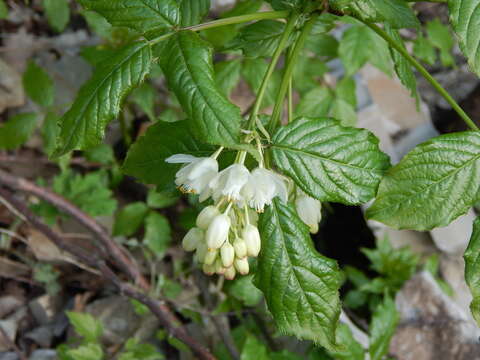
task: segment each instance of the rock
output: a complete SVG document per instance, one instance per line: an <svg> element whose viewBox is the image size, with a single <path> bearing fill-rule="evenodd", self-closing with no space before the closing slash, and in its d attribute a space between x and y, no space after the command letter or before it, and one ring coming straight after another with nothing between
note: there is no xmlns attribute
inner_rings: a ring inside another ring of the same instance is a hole
<svg viewBox="0 0 480 360"><path fill-rule="evenodd" d="M480 344L478 340L480 331L459 306L442 291L429 272L422 272L409 279L396 297L396 304L400 314L400 322L390 345L390 355L399 360L480 360Z"/></svg>
<svg viewBox="0 0 480 360"><path fill-rule="evenodd" d="M448 254L462 256L469 242L472 231L472 225L476 217L473 209L470 209L468 213L460 217L449 225L445 227L433 229L431 232L432 237L435 244L440 250Z"/></svg>
<svg viewBox="0 0 480 360"><path fill-rule="evenodd" d="M13 312L14 310L23 304L23 301L17 297L12 295L8 295L0 298L0 319L1 319Z"/></svg>
<svg viewBox="0 0 480 360"><path fill-rule="evenodd" d="M31 331L30 331L24 335L24 338L30 339L31 340L40 346L43 347L47 348L51 346L54 336L53 330L53 326L40 326Z"/></svg>
<svg viewBox="0 0 480 360"><path fill-rule="evenodd" d="M12 319L10 320L0 320L0 326L3 330L3 331L0 335L0 351L12 350L10 344L10 343L15 341L18 325L17 321L16 321ZM5 338L3 333L8 336L9 341L8 342Z"/></svg>
<svg viewBox="0 0 480 360"><path fill-rule="evenodd" d="M0 352L0 360L19 360L18 355L14 352Z"/></svg>
<svg viewBox="0 0 480 360"><path fill-rule="evenodd" d="M47 349L38 349L33 352L30 357L29 360L55 360L57 359L57 355L55 350Z"/></svg>
<svg viewBox="0 0 480 360"><path fill-rule="evenodd" d="M6 109L12 107L16 107L22 105L25 101L21 77L15 70L6 63L0 59L0 114Z"/></svg>

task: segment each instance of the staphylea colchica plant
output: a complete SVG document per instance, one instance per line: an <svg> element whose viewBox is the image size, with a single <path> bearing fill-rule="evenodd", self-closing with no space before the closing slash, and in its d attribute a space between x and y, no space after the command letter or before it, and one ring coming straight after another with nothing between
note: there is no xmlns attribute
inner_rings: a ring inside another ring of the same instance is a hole
<svg viewBox="0 0 480 360"><path fill-rule="evenodd" d="M227 280L248 273L255 263L255 285L263 292L269 309L281 331L314 341L332 351L336 349L336 330L340 312L339 289L342 278L336 262L316 253L308 232L317 232L322 202L337 202L349 205L358 205L376 199L366 215L395 228L425 230L447 225L478 201L480 192L480 131L452 98L406 49L399 28L419 29L420 24L408 0L269 0L270 10L259 11L263 1L241 1L229 15L213 21L203 22L210 9L210 0L78 0L85 9L97 12L113 25L130 29L132 41L98 64L92 78L82 87L75 102L60 120L60 131L55 156L96 146L102 141L107 124L118 115L125 96L141 84L155 65L160 67L169 88L183 110L184 120L172 122L156 121L130 148L123 167L125 173L164 190L175 183L181 191L198 195L206 205L183 241L184 249L195 252L196 261L205 273L223 275ZM438 137L416 147L397 166L391 167L387 156L379 150L377 137L367 130L355 128L355 101L351 76L368 61L388 73L391 64L402 83L417 97L414 68L431 83L467 123L472 130ZM473 70L480 74L480 0L448 0L451 22L459 43ZM466 254L466 277L474 295L472 310L478 319L480 308L480 223L476 223L473 237ZM309 51L326 58L339 56L345 66L345 75L335 87L310 88L313 76L322 77L326 70L321 66L309 66ZM254 103L244 115L228 98L240 66L256 92ZM435 47L439 49L442 62L449 64L453 61L449 54L452 44L446 43L431 30L432 45L429 51L422 33L414 47L422 58L435 62ZM328 33L341 23L345 29L340 44ZM211 43L215 43L215 51L227 54L227 60L220 64L213 62L214 48ZM220 41L214 31L229 27ZM294 92L300 94L298 105L294 106ZM266 104L274 106L271 114L264 111Z"/></svg>

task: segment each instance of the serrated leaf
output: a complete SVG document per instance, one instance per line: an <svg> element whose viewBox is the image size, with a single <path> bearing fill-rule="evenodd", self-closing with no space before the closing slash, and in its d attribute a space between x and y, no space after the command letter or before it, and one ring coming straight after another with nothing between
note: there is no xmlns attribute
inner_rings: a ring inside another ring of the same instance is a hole
<svg viewBox="0 0 480 360"><path fill-rule="evenodd" d="M66 312L67 316L70 322L74 328L76 333L84 338L88 342L94 342L98 340L102 334L103 328L101 322L88 313L72 312Z"/></svg>
<svg viewBox="0 0 480 360"><path fill-rule="evenodd" d="M160 353L158 351L152 344L140 344L136 338L131 338L126 341L125 348L126 351L119 356L118 360L159 360L164 359L164 356Z"/></svg>
<svg viewBox="0 0 480 360"><path fill-rule="evenodd" d="M305 94L300 100L299 104L295 108L295 116L300 117L300 116L311 117L321 117L328 116L334 100L334 97L330 89L326 87L316 87Z"/></svg>
<svg viewBox="0 0 480 360"><path fill-rule="evenodd" d="M43 140L43 148L46 154L50 157L54 151L56 147L56 142L59 130L58 123L60 118L55 112L49 111L45 116L42 126L41 133Z"/></svg>
<svg viewBox="0 0 480 360"><path fill-rule="evenodd" d="M180 8L181 20L179 24L183 27L193 25L200 23L203 18L208 14L210 7L210 0L179 0Z"/></svg>
<svg viewBox="0 0 480 360"><path fill-rule="evenodd" d="M480 132L471 131L448 134L437 137L417 146L410 152L396 165L387 172L380 185L376 199L372 206L367 211L367 216L397 229L429 230L433 228L445 226L461 215L467 212L470 207L477 202L480 182Z"/></svg>
<svg viewBox="0 0 480 360"><path fill-rule="evenodd" d="M262 20L242 28L236 38L232 42L231 46L228 48L241 49L246 57L251 57L251 58L272 56L277 47L285 28L285 23L273 20ZM292 41L294 37L292 35L289 40Z"/></svg>
<svg viewBox="0 0 480 360"><path fill-rule="evenodd" d="M160 209L168 207L174 204L179 200L179 196L177 194L173 194L166 192L158 192L153 189L150 189L147 196L147 202L148 206L153 208Z"/></svg>
<svg viewBox="0 0 480 360"><path fill-rule="evenodd" d="M266 0L267 2L271 4L272 8L276 10L291 10L299 7L307 1L305 0Z"/></svg>
<svg viewBox="0 0 480 360"><path fill-rule="evenodd" d="M106 126L119 112L122 101L130 91L141 83L150 70L151 60L151 49L148 42L142 41L127 46L98 66L92 78L81 88L73 105L61 119L60 124L61 128L58 147L54 155L59 156L76 149L84 149L98 145L104 136Z"/></svg>
<svg viewBox="0 0 480 360"><path fill-rule="evenodd" d="M32 61L30 61L25 72L24 72L22 80L23 82L23 86L28 96L35 102L39 105L45 107L51 106L53 104L54 96L54 87L53 82L47 73L42 68L37 65Z"/></svg>
<svg viewBox="0 0 480 360"><path fill-rule="evenodd" d="M162 258L167 250L171 240L171 230L170 225L167 218L163 215L156 212L151 212L147 217L145 221L145 235L144 242L153 252L157 257Z"/></svg>
<svg viewBox="0 0 480 360"><path fill-rule="evenodd" d="M470 307L473 316L478 324L480 325L480 218L477 218L473 225L473 230L469 244L464 254L465 266L465 279L469 287L473 297Z"/></svg>
<svg viewBox="0 0 480 360"><path fill-rule="evenodd" d="M94 343L90 343L79 346L78 348L65 350L66 355L72 360L102 360L104 359L102 347L98 344Z"/></svg>
<svg viewBox="0 0 480 360"><path fill-rule="evenodd" d="M379 304L374 312L369 329L370 335L370 344L369 351L371 360L381 360L387 354L391 338L394 334L399 320L399 315L396 309L394 301L390 297L386 296L383 303Z"/></svg>
<svg viewBox="0 0 480 360"><path fill-rule="evenodd" d="M180 8L175 0L117 0L113 1L109 0L79 0L80 4L86 8L84 9L92 10L100 14L107 19L110 24L121 27L127 27L149 37L153 34L159 35L168 31L181 22Z"/></svg>
<svg viewBox="0 0 480 360"><path fill-rule="evenodd" d="M253 335L248 335L243 346L242 351L240 356L240 360L269 360L269 355L268 355L266 346L262 343Z"/></svg>
<svg viewBox="0 0 480 360"><path fill-rule="evenodd" d="M340 312L340 303L338 291L340 284L340 271L336 262L317 253L310 238L308 227L301 221L296 213L290 206L284 205L276 198L261 217L259 226L262 239L262 249L259 257L257 271L255 275L255 284L264 294L268 307L280 330L284 333L297 336L302 339L311 340L331 350L336 350L335 334Z"/></svg>
<svg viewBox="0 0 480 360"><path fill-rule="evenodd" d="M333 36L329 34L317 34L315 35L310 35L306 43L306 48L314 53L319 56L324 56L332 58L337 56L339 43L337 39Z"/></svg>
<svg viewBox="0 0 480 360"><path fill-rule="evenodd" d="M138 105L141 110L148 116L149 120L153 122L156 120L154 106L155 108L155 98L157 94L155 88L151 85L146 82L140 86L133 91L132 90L131 98L134 103Z"/></svg>
<svg viewBox="0 0 480 360"><path fill-rule="evenodd" d="M234 59L236 60L224 61L215 64L216 83L220 90L228 97L237 84L240 78L240 73L242 66L240 59Z"/></svg>
<svg viewBox="0 0 480 360"><path fill-rule="evenodd" d="M189 31L180 31L162 45L160 55L160 64L166 76L170 89L174 92L188 117L194 131L194 135L205 142L218 145L236 145L239 140L241 117L239 108L234 105L218 90L215 80L212 59L212 49L210 45L199 37L196 33Z"/></svg>
<svg viewBox="0 0 480 360"><path fill-rule="evenodd" d="M275 165L292 178L299 187L309 195L322 201L330 201L353 205L365 203L374 197L379 183L385 171L389 166L388 156L378 149L378 139L368 130L342 126L339 121L328 118L313 119L309 118L299 118L290 124L279 129L272 139L272 154Z"/></svg>
<svg viewBox="0 0 480 360"><path fill-rule="evenodd" d="M268 68L268 64L265 59L258 58L256 59L248 59L244 60L242 68L242 75L246 81L253 92L257 93L261 85L262 80ZM281 81L281 77L278 72L274 72L271 77L266 89L264 99L260 108L263 109L274 104L276 95Z"/></svg>
<svg viewBox="0 0 480 360"><path fill-rule="evenodd" d="M37 120L37 115L34 113L22 113L12 117L5 123L0 125L0 149L7 150L12 150L20 146L26 142L29 138L35 129Z"/></svg>
<svg viewBox="0 0 480 360"><path fill-rule="evenodd" d="M68 0L43 0L43 4L48 22L53 29L58 32L62 32L64 30L70 19L70 10Z"/></svg>
<svg viewBox="0 0 480 360"><path fill-rule="evenodd" d="M356 341L348 325L341 323L338 327L336 336L337 342L341 348L341 349L330 353L330 355L339 360L364 360L365 356L365 352L361 344Z"/></svg>
<svg viewBox="0 0 480 360"><path fill-rule="evenodd" d="M107 165L115 163L115 157L113 149L110 145L106 144L101 144L89 149L84 152L84 157L89 161Z"/></svg>
<svg viewBox="0 0 480 360"><path fill-rule="evenodd" d="M412 97L416 99L418 105L419 100L417 90L417 84L415 75L409 62L396 50L390 47L390 51L394 66L395 71L402 84L410 91ZM393 29L388 26L385 26L385 30L390 37L401 46L405 48L402 38L400 36L398 31Z"/></svg>
<svg viewBox="0 0 480 360"><path fill-rule="evenodd" d="M467 58L472 70L480 76L480 53L478 50L480 46L480 33L479 29L480 19L480 0L447 0L448 4L451 22L454 30L457 34L461 50Z"/></svg>
<svg viewBox="0 0 480 360"><path fill-rule="evenodd" d="M436 58L436 54L435 49L430 41L426 38L420 35L414 40L414 46L413 51L416 56L423 61L430 65L435 64Z"/></svg>
<svg viewBox="0 0 480 360"><path fill-rule="evenodd" d="M213 153L214 148L207 145L202 145L196 141L188 124L188 120L173 123L159 122L149 127L144 135L139 138L130 148L123 166L123 171L127 174L135 177L147 184L155 184L162 190L171 187L175 174L179 168L179 164L170 164L165 162L166 158L172 155L181 153L197 156L209 156Z"/></svg>
<svg viewBox="0 0 480 360"><path fill-rule="evenodd" d="M115 236L122 235L126 236L130 236L135 233L142 224L148 212L148 208L145 203L141 202L136 202L127 205L118 212L115 218L115 221L113 229L113 235Z"/></svg>

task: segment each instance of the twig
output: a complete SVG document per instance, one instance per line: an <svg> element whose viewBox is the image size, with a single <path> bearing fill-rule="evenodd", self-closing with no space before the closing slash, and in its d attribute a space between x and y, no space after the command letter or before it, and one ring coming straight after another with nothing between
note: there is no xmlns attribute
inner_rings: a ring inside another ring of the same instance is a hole
<svg viewBox="0 0 480 360"><path fill-rule="evenodd" d="M10 339L4 328L0 325L0 332L5 341L10 348L14 350L20 360L28 360L26 356L18 347L15 343L15 342Z"/></svg>
<svg viewBox="0 0 480 360"><path fill-rule="evenodd" d="M81 261L90 266L97 268L101 271L103 277L111 282L119 289L121 293L129 297L137 300L147 306L167 330L171 336L175 337L190 347L199 359L210 360L215 360L215 357L205 347L189 336L176 317L164 303L150 297L146 294L127 283L121 281L118 277L105 263L97 254L88 253L84 250L68 242L64 241L62 237L45 224L35 215L30 210L25 204L17 199L7 191L0 187L0 196L4 198L17 211L23 214L24 218L42 233L48 237L61 249L75 256Z"/></svg>

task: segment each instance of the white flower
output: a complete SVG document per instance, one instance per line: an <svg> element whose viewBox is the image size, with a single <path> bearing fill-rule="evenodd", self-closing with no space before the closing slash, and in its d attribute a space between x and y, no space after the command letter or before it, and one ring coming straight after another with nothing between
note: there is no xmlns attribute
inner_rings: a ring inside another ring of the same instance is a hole
<svg viewBox="0 0 480 360"><path fill-rule="evenodd" d="M215 261L217 257L218 251L217 249L213 250L209 249L206 254L204 260L204 264L210 265L214 264Z"/></svg>
<svg viewBox="0 0 480 360"><path fill-rule="evenodd" d="M244 240L240 238L236 238L233 243L233 245L235 252L235 256L239 258L244 258L246 255L247 257L247 248L246 244Z"/></svg>
<svg viewBox="0 0 480 360"><path fill-rule="evenodd" d="M242 192L244 199L250 207L254 208L258 212L263 212L265 205L270 205L273 198L277 196L280 197L283 202L286 202L288 196L286 183L281 176L270 170L263 168L255 168L252 172L246 185L243 187Z"/></svg>
<svg viewBox="0 0 480 360"><path fill-rule="evenodd" d="M230 217L226 214L220 214L215 217L209 226L206 233L206 240L208 249L219 249L224 243L227 240L230 228L231 222Z"/></svg>
<svg viewBox="0 0 480 360"><path fill-rule="evenodd" d="M249 267L248 258L246 257L241 259L237 258L235 259L234 264L235 269L242 275L245 275L249 273Z"/></svg>
<svg viewBox="0 0 480 360"><path fill-rule="evenodd" d="M240 201L241 197L240 193L243 187L247 183L250 174L248 170L244 165L240 164L233 164L228 167L220 172L218 174L210 183L209 185L213 193L213 198L216 202L220 197L225 196L230 200L236 201Z"/></svg>
<svg viewBox="0 0 480 360"><path fill-rule="evenodd" d="M242 231L242 237L245 242L247 250L247 255L255 257L259 254L261 247L261 241L259 232L256 226L251 224L247 224Z"/></svg>
<svg viewBox="0 0 480 360"><path fill-rule="evenodd" d="M235 268L236 267L232 266L228 268L227 268L224 274L225 278L228 280L233 280L235 278L236 272Z"/></svg>
<svg viewBox="0 0 480 360"><path fill-rule="evenodd" d="M300 218L305 224L309 226L310 232L314 234L318 232L319 224L321 217L321 202L303 193L299 195L298 194L295 203L296 209L298 214Z"/></svg>
<svg viewBox="0 0 480 360"><path fill-rule="evenodd" d="M182 247L187 251L191 251L195 250L204 237L204 231L196 227L195 227L191 229L190 229L184 237L182 241Z"/></svg>
<svg viewBox="0 0 480 360"><path fill-rule="evenodd" d="M202 270L203 268L203 272L207 275L213 275L215 272L215 266L213 265L204 264Z"/></svg>
<svg viewBox="0 0 480 360"><path fill-rule="evenodd" d="M200 201L204 200L210 196L210 191L209 184L215 177L218 173L218 161L210 157L206 157L198 158L191 155L181 154L176 154L164 160L169 163L184 163L188 165L182 167L176 174L175 184L179 186L182 191L188 193L195 193L200 195Z"/></svg>
<svg viewBox="0 0 480 360"><path fill-rule="evenodd" d="M235 252L234 248L230 243L229 241L226 241L224 245L223 244L220 250L221 260L224 267L227 268L233 265L233 263L235 256Z"/></svg>
<svg viewBox="0 0 480 360"><path fill-rule="evenodd" d="M199 229L207 230L210 224L216 216L220 214L220 213L217 207L211 205L206 207L201 211L197 217L196 222L197 227L201 228Z"/></svg>

